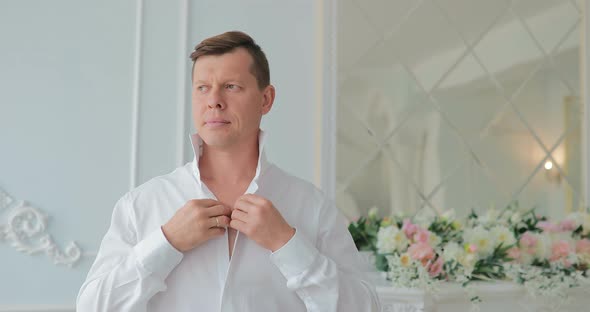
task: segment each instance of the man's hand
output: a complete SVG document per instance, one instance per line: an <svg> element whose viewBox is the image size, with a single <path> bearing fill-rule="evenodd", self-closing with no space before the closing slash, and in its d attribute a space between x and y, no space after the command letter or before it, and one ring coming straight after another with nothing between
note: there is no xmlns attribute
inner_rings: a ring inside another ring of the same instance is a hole
<svg viewBox="0 0 590 312"><path fill-rule="evenodd" d="M230 227L241 232L261 246L273 252L279 249L283 246L292 238L295 233L295 229L290 226L270 201L262 197L251 194L245 194L236 201L231 217Z"/></svg>
<svg viewBox="0 0 590 312"><path fill-rule="evenodd" d="M225 233L225 227L229 226L231 209L225 206L220 202L210 199L197 199L189 201L181 208L174 215L162 228L163 233L172 246L182 252L188 251L202 244L212 238L220 236Z"/></svg>

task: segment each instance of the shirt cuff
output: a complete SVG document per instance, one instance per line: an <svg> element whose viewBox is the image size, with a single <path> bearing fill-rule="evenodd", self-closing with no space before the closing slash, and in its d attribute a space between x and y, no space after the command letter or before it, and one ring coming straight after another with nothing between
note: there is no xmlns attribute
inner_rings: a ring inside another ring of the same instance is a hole
<svg viewBox="0 0 590 312"><path fill-rule="evenodd" d="M299 275L310 267L319 255L319 251L301 234L296 230L294 235L284 246L272 253L270 257L272 262L277 266L282 273L287 279Z"/></svg>
<svg viewBox="0 0 590 312"><path fill-rule="evenodd" d="M179 264L183 257L183 253L175 249L168 241L159 227L158 229L150 234L137 244L134 249L138 262L142 265L145 270L158 276L165 279L175 267Z"/></svg>

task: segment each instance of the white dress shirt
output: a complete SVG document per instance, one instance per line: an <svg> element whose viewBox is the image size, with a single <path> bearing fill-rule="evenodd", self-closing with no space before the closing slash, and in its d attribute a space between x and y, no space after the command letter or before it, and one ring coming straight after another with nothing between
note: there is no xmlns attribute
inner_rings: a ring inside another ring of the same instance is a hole
<svg viewBox="0 0 590 312"><path fill-rule="evenodd" d="M97 257L77 297L77 311L156 311L201 312L220 311L224 312L309 311L378 311L380 306L374 288L359 271L359 256L347 228L345 220L336 208L311 184L288 174L267 160L263 150L265 134L261 131L259 142L259 159L255 177L246 191L269 199L289 224L296 229L295 234L283 247L273 253L238 232L231 260L228 251L228 235L212 239L190 251L183 253L175 249L163 235L161 227L190 199L216 198L201 180L198 165L202 142L198 135L192 135L195 159L169 174L154 178L124 195L115 205L110 226L101 244Z"/></svg>

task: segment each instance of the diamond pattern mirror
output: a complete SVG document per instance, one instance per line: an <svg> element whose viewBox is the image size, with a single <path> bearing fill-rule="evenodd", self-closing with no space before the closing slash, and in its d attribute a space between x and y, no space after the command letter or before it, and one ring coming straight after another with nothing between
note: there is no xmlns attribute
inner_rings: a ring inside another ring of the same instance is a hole
<svg viewBox="0 0 590 312"><path fill-rule="evenodd" d="M438 213L452 208L459 214L494 206L500 208L516 200L522 207L537 207L541 213L554 217L586 206L582 193L581 142L582 102L580 98L580 45L582 18L581 2L571 0L497 0L384 0L376 1L344 0L339 2L337 11L338 75L337 93L336 196L338 205L351 220L375 206L384 215L399 212L414 213L424 208Z"/></svg>

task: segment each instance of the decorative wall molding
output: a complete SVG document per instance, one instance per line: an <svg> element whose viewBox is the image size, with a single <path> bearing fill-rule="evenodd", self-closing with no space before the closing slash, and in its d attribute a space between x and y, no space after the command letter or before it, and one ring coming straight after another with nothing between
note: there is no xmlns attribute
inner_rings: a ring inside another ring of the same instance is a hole
<svg viewBox="0 0 590 312"><path fill-rule="evenodd" d="M52 238L50 234L46 233L48 215L38 209L31 206L26 202L22 200L16 200L0 188L0 212L6 215L5 219L5 223L0 223L0 242L4 242L22 253L29 255L44 253L57 265L64 265L70 267L74 266L82 256L82 252L79 246L73 241L67 244L64 250L59 248Z"/></svg>
<svg viewBox="0 0 590 312"><path fill-rule="evenodd" d="M190 9L190 4L188 0L182 0L180 4L179 17L179 50L177 88L177 131L176 135L177 143L177 165L182 166L185 161L185 143L187 139L186 132L187 124L186 120L187 104L187 87L189 83L187 80L187 65L188 41Z"/></svg>
<svg viewBox="0 0 590 312"><path fill-rule="evenodd" d="M4 191L0 189L0 211L1 213L4 209L9 207L13 201L13 199Z"/></svg>
<svg viewBox="0 0 590 312"><path fill-rule="evenodd" d="M143 0L137 0L136 11L135 38L134 65L132 109L131 138L131 149L130 172L130 189L137 187L138 171L138 162L139 126L139 112L141 96L141 57L143 26Z"/></svg>

